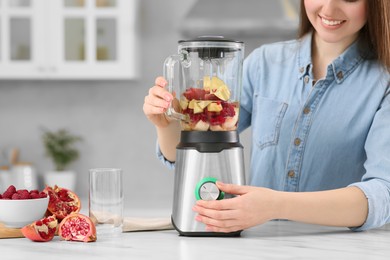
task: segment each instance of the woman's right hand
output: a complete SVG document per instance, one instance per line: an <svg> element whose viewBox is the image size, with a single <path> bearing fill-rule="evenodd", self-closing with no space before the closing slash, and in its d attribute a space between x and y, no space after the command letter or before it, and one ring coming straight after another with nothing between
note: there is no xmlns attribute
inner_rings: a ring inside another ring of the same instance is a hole
<svg viewBox="0 0 390 260"><path fill-rule="evenodd" d="M169 125L171 121L165 115L165 113L173 99L173 95L168 91L165 88L168 82L164 78L160 76L155 79L155 85L149 89L149 93L145 98L143 108L144 113L149 120L157 127L165 127Z"/></svg>

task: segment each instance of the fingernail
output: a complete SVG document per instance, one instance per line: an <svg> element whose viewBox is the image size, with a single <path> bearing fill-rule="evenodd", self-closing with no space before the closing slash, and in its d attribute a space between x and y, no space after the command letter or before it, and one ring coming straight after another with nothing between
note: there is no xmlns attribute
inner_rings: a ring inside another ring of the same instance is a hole
<svg viewBox="0 0 390 260"><path fill-rule="evenodd" d="M195 217L195 220L199 222L201 222L201 217L199 215Z"/></svg>
<svg viewBox="0 0 390 260"><path fill-rule="evenodd" d="M173 99L172 98L170 95L165 95L164 99L169 102Z"/></svg>

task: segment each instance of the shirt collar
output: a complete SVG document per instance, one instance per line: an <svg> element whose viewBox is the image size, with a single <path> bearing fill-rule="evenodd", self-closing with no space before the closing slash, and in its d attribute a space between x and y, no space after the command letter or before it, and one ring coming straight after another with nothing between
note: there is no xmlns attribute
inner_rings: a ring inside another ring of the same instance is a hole
<svg viewBox="0 0 390 260"><path fill-rule="evenodd" d="M328 74L330 68L334 77L334 78L338 84L342 83L344 80L353 70L364 58L369 53L362 53L359 47L359 43L360 42L356 41L350 46L328 66ZM312 32L310 32L301 38L300 43L299 53L298 60L298 73L300 79L307 74L309 69L312 64L311 54Z"/></svg>
<svg viewBox="0 0 390 260"><path fill-rule="evenodd" d="M300 43L298 57L298 77L301 78L306 75L311 64L312 63L311 58L311 48L312 36L312 32L309 32L300 39Z"/></svg>

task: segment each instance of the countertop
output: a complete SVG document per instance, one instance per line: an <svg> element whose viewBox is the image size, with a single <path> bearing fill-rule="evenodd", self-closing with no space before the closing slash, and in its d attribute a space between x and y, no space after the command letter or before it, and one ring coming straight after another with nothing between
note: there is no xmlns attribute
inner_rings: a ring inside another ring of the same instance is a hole
<svg viewBox="0 0 390 260"><path fill-rule="evenodd" d="M288 221L271 221L262 225L243 231L240 237L233 238L199 237L182 237L174 230L137 232L122 233L116 238L106 238L98 237L97 241L93 243L72 242L62 241L56 236L52 241L44 243L33 242L25 238L5 239L0 239L0 255L2 260L49 259L63 260L94 259L130 260L137 259L163 259L172 260L176 259L185 260L233 259L237 260L256 259L355 259L390 259L390 224L379 229L362 232L353 232L345 228L329 227L311 225ZM148 217L154 217L149 212Z"/></svg>

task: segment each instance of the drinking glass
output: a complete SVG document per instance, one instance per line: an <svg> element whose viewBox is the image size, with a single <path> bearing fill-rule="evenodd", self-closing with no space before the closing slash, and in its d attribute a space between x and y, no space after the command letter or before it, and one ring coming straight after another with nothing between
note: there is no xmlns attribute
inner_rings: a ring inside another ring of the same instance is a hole
<svg viewBox="0 0 390 260"><path fill-rule="evenodd" d="M122 182L123 178L123 174L121 169L113 168L98 168L89 170L90 181L89 200L89 217L96 223L97 236L106 236L117 235L122 232L123 220L123 211L124 203L123 186Z"/></svg>

